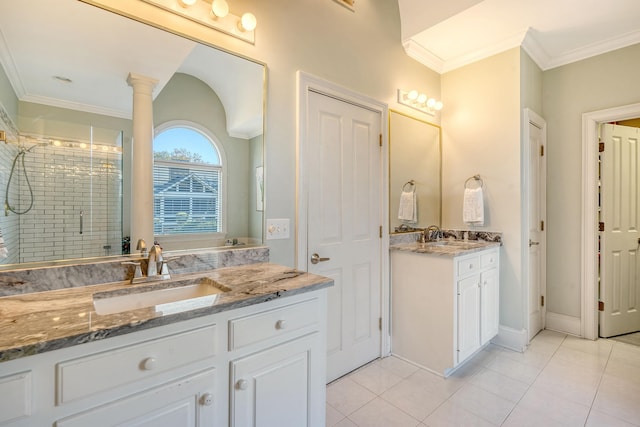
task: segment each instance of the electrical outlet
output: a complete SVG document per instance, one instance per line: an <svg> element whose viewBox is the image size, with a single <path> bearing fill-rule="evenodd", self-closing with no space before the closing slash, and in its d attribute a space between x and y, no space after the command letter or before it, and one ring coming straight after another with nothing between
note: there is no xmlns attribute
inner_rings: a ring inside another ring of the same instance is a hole
<svg viewBox="0 0 640 427"><path fill-rule="evenodd" d="M290 236L290 219L267 219L266 224L266 240L284 239L288 239Z"/></svg>

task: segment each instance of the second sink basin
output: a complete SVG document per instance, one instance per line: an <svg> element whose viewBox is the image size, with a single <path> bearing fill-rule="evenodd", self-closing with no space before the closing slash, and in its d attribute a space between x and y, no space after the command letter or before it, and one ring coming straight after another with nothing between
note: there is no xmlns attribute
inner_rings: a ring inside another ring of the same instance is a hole
<svg viewBox="0 0 640 427"><path fill-rule="evenodd" d="M219 294L232 290L208 278L200 278L198 279L163 283L94 294L93 302L96 313L100 315L116 314L128 311L151 307L155 307L156 312L162 312L166 314L199 308L213 305Z"/></svg>

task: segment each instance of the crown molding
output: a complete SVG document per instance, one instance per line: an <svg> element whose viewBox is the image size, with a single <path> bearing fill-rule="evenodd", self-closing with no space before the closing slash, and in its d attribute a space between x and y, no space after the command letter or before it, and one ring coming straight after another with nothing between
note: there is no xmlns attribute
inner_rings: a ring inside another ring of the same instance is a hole
<svg viewBox="0 0 640 427"><path fill-rule="evenodd" d="M549 62L550 64L551 58L542 46L535 38L531 32L532 31L528 31L523 40L521 46L523 49L538 66L543 70L547 69Z"/></svg>
<svg viewBox="0 0 640 427"><path fill-rule="evenodd" d="M522 42L528 33L528 28L490 45L488 45L481 49L475 50L466 54L445 61L443 68L443 73L449 72L454 70L500 53L512 48L521 46Z"/></svg>
<svg viewBox="0 0 640 427"><path fill-rule="evenodd" d="M633 31L620 36L577 49L562 55L554 57L549 55L533 34L531 30L527 29L485 47L466 54L443 60L418 43L411 39L404 41L403 46L407 55L418 61L429 68L441 74L451 71L519 46L523 48L535 63L544 71L599 55L635 44L640 43L640 30Z"/></svg>
<svg viewBox="0 0 640 427"><path fill-rule="evenodd" d="M540 67L544 70L547 70L565 65L599 55L635 44L640 43L640 30L634 30L634 31L600 42L589 45L584 47L550 59L545 67Z"/></svg>
<svg viewBox="0 0 640 427"><path fill-rule="evenodd" d="M403 44L404 49L408 56L416 60L439 74L443 74L443 69L444 61L440 58L432 53L421 45L412 39L407 39Z"/></svg>
<svg viewBox="0 0 640 427"><path fill-rule="evenodd" d="M19 98L21 101L41 104L78 111L125 119L131 119L132 115L131 111L126 111L99 107L92 105L82 104L84 103L71 102L53 98L43 96L29 95L28 94Z"/></svg>

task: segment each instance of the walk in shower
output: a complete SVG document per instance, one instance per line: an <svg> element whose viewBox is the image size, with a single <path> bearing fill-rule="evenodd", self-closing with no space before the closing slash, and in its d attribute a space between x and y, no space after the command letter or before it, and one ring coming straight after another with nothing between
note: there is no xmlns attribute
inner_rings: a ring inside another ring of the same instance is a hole
<svg viewBox="0 0 640 427"><path fill-rule="evenodd" d="M9 264L82 258L122 254L122 171L123 131L86 126L79 130L76 125L72 132L73 138L40 134L22 134L0 145L0 184L4 192L3 210L0 214L0 229L8 254L6 258L0 260L0 264Z"/></svg>

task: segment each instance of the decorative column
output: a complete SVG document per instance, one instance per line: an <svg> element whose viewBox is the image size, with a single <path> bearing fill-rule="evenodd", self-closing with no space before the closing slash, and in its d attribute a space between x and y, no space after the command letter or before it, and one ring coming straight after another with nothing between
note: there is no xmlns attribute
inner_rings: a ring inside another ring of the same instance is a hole
<svg viewBox="0 0 640 427"><path fill-rule="evenodd" d="M144 239L149 249L154 242L153 223L154 214L153 207L153 118L152 97L153 91L158 81L154 79L130 72L126 82L133 88L133 131L131 173L131 193L130 216L131 253L135 252L136 244L140 238Z"/></svg>

